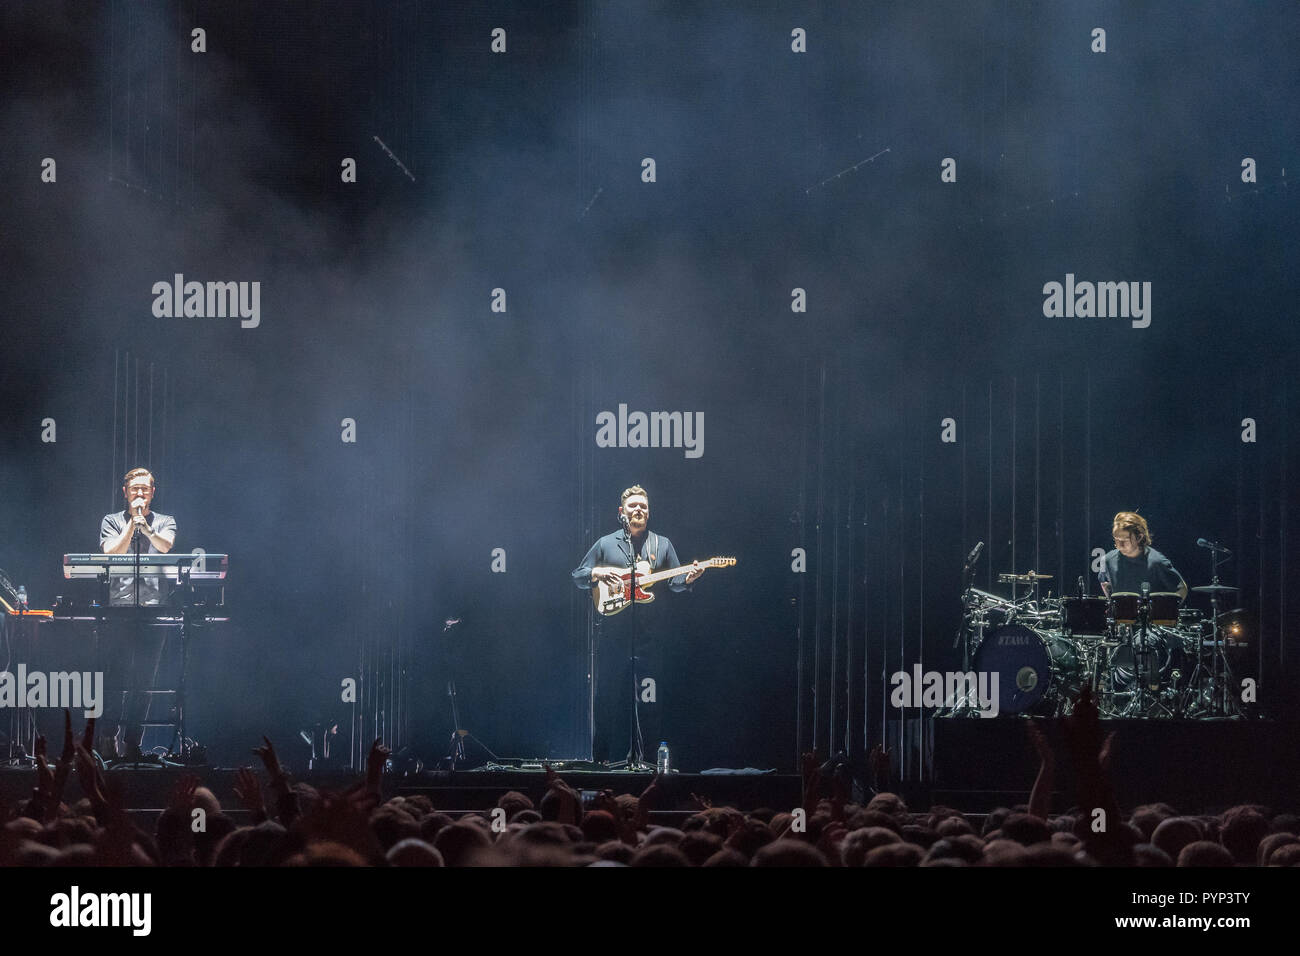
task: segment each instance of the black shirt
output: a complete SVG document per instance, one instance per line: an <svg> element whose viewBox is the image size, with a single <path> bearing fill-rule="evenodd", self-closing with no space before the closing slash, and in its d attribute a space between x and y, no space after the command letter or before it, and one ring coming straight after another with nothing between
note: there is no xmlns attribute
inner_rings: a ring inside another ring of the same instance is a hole
<svg viewBox="0 0 1300 956"><path fill-rule="evenodd" d="M1149 583L1151 592L1176 592L1186 583L1168 558L1153 548L1146 548L1144 554L1136 558L1127 558L1116 549L1109 552L1103 560L1103 568L1098 574L1099 582L1111 584L1111 593L1122 592L1140 593L1144 582Z"/></svg>

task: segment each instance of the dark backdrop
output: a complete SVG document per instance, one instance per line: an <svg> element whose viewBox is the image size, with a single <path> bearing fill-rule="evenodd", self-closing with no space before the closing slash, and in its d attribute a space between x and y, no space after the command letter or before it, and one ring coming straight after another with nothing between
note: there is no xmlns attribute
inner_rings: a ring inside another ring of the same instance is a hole
<svg viewBox="0 0 1300 956"><path fill-rule="evenodd" d="M1221 539L1238 553L1224 574L1260 622L1261 707L1278 715L1294 688L1293 514L1296 208L1284 169L1295 162L1299 14L1294 4L925 3L605 4L69 3L18 1L0 9L3 353L0 357L0 565L44 607L63 590L58 556L91 549L126 468L144 462L159 475L158 509L178 516L180 548L230 552L232 625L195 641L191 732L221 760L238 760L265 731L297 760L296 730L337 719L354 754L376 736L436 757L452 727L444 682L456 678L464 725L502 756L584 754L588 605L566 576L595 537L612 529L619 491L637 481L650 489L654 524L687 558L734 553L736 568L708 573L689 597L665 596L681 648L676 665L680 763L793 767L799 747L864 749L894 731L883 693L892 670L951 667L960 561L978 539L987 545L977 577L1036 568L1070 584L1108 542L1111 514L1137 507L1191 585L1209 576L1197 536ZM245 330L235 318L154 318L152 284L173 277L261 282L261 325ZM1152 322L1043 317L1043 283L1079 280L1152 282ZM629 409L704 412L704 450L595 448L596 413ZM363 686L357 705L339 700L347 677ZM344 157L357 160L357 182L339 181ZM493 28L506 29L507 52L489 51ZM791 52L793 28L807 30L807 53ZM1107 30L1107 52L1091 52L1093 27ZM957 160L957 182L940 181L943 158ZM1241 181L1242 158L1257 160L1257 182ZM190 52L193 28L206 30L206 53ZM952 417L958 441L941 443L941 419ZM41 181L43 158L57 160L57 182ZM357 442L341 442L342 419L356 420ZM491 572L493 548L506 549L506 573ZM655 158L657 181L642 182L642 158ZM56 419L57 442L41 441L44 418ZM791 311L793 289L806 290L807 311Z"/></svg>

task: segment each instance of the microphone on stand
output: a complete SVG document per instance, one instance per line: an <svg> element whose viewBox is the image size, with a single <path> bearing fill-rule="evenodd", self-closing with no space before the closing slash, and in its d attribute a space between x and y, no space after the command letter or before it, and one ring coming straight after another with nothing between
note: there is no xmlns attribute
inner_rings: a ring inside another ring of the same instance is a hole
<svg viewBox="0 0 1300 956"><path fill-rule="evenodd" d="M1077 580L1078 595L1081 600L1085 595L1085 583L1084 576L1079 576Z"/></svg>
<svg viewBox="0 0 1300 956"><path fill-rule="evenodd" d="M963 573L967 573L973 568L984 545L984 541L979 541L969 554L965 562Z"/></svg>
<svg viewBox="0 0 1300 956"><path fill-rule="evenodd" d="M1198 546L1217 552L1229 555L1233 554L1230 550L1221 546L1216 542L1209 541L1204 538L1198 538L1196 542Z"/></svg>

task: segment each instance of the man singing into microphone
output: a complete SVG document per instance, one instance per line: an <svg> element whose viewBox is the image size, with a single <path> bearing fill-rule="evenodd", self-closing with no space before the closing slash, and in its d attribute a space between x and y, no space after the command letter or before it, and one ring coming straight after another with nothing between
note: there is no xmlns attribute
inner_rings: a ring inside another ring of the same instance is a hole
<svg viewBox="0 0 1300 956"><path fill-rule="evenodd" d="M654 702L637 707L638 734L642 752L629 755L638 760L658 743L656 732L661 726L658 716L663 707L662 654L662 614L653 603L632 607L618 614L597 619L598 630L595 675L595 720L592 760L602 762L625 754L632 730L629 721L638 680L648 677L655 679L658 688ZM572 573L576 587L588 590L601 581L615 588L621 587L621 572L627 571L633 555L649 564L650 572L681 566L671 540L648 530L649 506L645 489L636 484L622 492L619 514L622 530L600 537ZM698 563L670 580L670 589L682 592L704 572ZM636 627L636 659L632 661L632 627Z"/></svg>
<svg viewBox="0 0 1300 956"><path fill-rule="evenodd" d="M144 626L143 622L123 622L101 638L100 668L105 674L106 717L120 721L113 746L117 756L137 757L143 733L142 723L148 714L148 691L155 686L168 628ZM124 476L122 488L126 505L124 511L103 516L99 544L104 554L132 554L138 544L141 554L167 554L174 545L177 529L174 517L150 511L156 488L154 476L145 468L134 468ZM135 575L133 571L109 576L109 598L111 606L156 606L164 603L164 579L159 573Z"/></svg>
<svg viewBox="0 0 1300 956"><path fill-rule="evenodd" d="M124 476L123 492L126 503L125 511L105 515L101 524L100 543L102 554L124 554L132 551L138 542L142 554L166 554L173 548L177 529L173 516L150 512L150 508L155 492L155 479L147 469L135 468ZM137 580L132 574L111 577L110 604L115 605L135 604L135 588ZM140 574L139 580L139 605L158 605L162 599L161 576Z"/></svg>

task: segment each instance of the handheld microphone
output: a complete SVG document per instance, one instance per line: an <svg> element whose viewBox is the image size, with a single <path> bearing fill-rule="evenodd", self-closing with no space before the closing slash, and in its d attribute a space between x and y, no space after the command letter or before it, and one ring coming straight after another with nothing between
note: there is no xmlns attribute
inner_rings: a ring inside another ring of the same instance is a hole
<svg viewBox="0 0 1300 956"><path fill-rule="evenodd" d="M136 497L131 503L131 507L137 515L142 515L146 503L144 497Z"/></svg>

